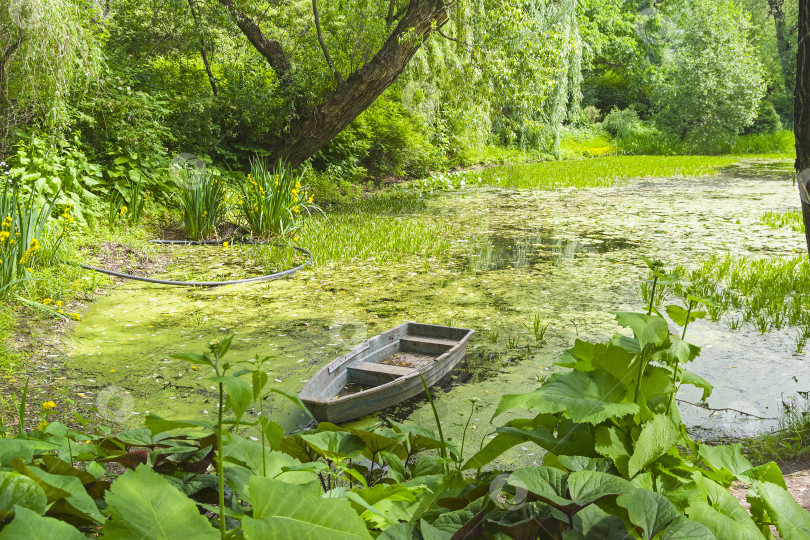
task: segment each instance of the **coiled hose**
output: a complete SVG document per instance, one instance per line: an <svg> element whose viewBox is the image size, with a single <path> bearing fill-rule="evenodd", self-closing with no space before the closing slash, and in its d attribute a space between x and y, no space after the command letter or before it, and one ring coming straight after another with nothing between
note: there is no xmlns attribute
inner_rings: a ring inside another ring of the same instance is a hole
<svg viewBox="0 0 810 540"><path fill-rule="evenodd" d="M174 286L197 287L212 287L274 280L294 274L312 263L312 253L305 248L293 246L294 249L307 255L307 260L300 265L280 272L251 278L225 281L182 281L166 280L137 276L82 264L74 263L67 263L89 270L121 278L151 283ZM172 240L150 240L151 243L167 245L221 245L220 241L194 241ZM266 242L249 239L231 238L230 242L238 244L263 244Z"/></svg>

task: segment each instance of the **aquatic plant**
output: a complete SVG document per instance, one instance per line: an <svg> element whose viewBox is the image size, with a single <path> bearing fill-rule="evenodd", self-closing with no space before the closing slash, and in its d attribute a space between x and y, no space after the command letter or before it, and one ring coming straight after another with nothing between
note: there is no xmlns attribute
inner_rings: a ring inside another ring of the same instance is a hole
<svg viewBox="0 0 810 540"><path fill-rule="evenodd" d="M313 196L301 182L304 173L295 174L291 169L281 162L270 168L264 160L256 158L251 160L251 170L246 179L238 184L239 194L237 205L240 215L253 235L265 238L272 236L288 236L302 227L304 217L321 210L313 202Z"/></svg>
<svg viewBox="0 0 810 540"><path fill-rule="evenodd" d="M5 184L0 195L0 275L0 295L6 294L16 284L30 279L40 258L40 251L44 242L50 217L55 207L58 194L48 199L43 199L37 189L31 190L27 197L23 196L18 184ZM57 226L60 230L51 235L51 251L57 251L73 222L69 207L65 207Z"/></svg>
<svg viewBox="0 0 810 540"><path fill-rule="evenodd" d="M179 197L181 202L183 229L189 239L196 240L209 238L214 232L222 217L224 210L225 185L223 180L215 173L208 171L187 170L181 167L178 174L179 178Z"/></svg>
<svg viewBox="0 0 810 540"><path fill-rule="evenodd" d="M763 214L760 219L761 223L771 228L776 229L787 227L797 232L802 233L805 231L801 210L790 210L792 211L780 212L776 212L770 211Z"/></svg>
<svg viewBox="0 0 810 540"><path fill-rule="evenodd" d="M701 296L710 296L717 299L716 314L719 319L726 310L734 309L739 312L743 321L752 322L762 332L789 326L803 328L810 325L810 312L807 308L810 303L810 265L806 256L750 258L713 254L697 262L697 266L689 270L680 264L676 269L691 283L691 288ZM730 323L736 329L739 325L739 321ZM683 291L675 292L683 297Z"/></svg>
<svg viewBox="0 0 810 540"><path fill-rule="evenodd" d="M525 323L524 322L524 326L534 334L535 340L538 345L544 341L544 336L550 324L551 323L547 323L543 326L541 323L540 313L535 313L530 321L531 326Z"/></svg>

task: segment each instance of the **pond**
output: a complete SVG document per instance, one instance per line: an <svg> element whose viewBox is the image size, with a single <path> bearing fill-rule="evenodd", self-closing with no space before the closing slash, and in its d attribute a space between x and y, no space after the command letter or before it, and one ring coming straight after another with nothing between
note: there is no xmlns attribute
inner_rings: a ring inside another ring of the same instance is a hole
<svg viewBox="0 0 810 540"><path fill-rule="evenodd" d="M471 408L470 398L478 398L467 435L467 443L477 448L492 430L491 418L501 395L529 391L557 368L552 364L575 339L605 340L619 329L609 311L642 310L638 279L647 274L641 255L689 266L714 251L752 257L792 255L805 249L804 236L787 228L775 230L759 223L762 213L799 207L788 161L760 162L744 160L712 177L638 179L614 187L541 191L469 187L432 196L419 209L389 218L418 222L450 245L442 256L415 255L390 261L378 258L323 262L290 278L269 283L206 289L173 288L136 282L123 283L91 304L72 336L65 362L77 393L107 420L134 428L148 412L174 418L215 416L214 387L202 370L169 357L174 351L200 352L208 342L235 334L231 356L235 362L272 355L267 372L276 388L295 394L321 366L364 339L409 320L449 324L475 329L467 361L435 395L445 433L459 440ZM716 386L707 404L773 418L781 411L780 400L810 390L810 375L804 355L794 354L787 330L761 333L748 322L734 332L721 322L701 321L690 327L687 339L704 349L691 368ZM681 402L681 414L699 437L741 436L772 428L774 420L755 420L732 411L714 412ZM193 249L221 261L223 275L238 277L238 267L226 260L239 256L239 250L179 247L173 275L184 275L184 263L195 270L202 264L187 251ZM435 420L425 398L417 398L383 413L357 421L368 426L387 416L431 427ZM266 400L272 418L291 433L307 425L304 415L280 395ZM539 463L538 447L525 444L504 455L501 462ZM547 328L543 343L537 343L530 328L536 316ZM680 399L697 404L700 396L683 389ZM512 412L498 419L498 424L518 415Z"/></svg>

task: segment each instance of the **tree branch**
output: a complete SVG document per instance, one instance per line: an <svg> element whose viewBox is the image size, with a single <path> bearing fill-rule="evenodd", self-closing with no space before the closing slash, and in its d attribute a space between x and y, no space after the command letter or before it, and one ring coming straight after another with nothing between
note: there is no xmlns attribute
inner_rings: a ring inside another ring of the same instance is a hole
<svg viewBox="0 0 810 540"><path fill-rule="evenodd" d="M267 61L280 77L285 74L290 70L289 58L278 41L270 41L265 37L257 23L251 19L243 12L235 6L233 0L218 0L218 2L226 8L235 19L236 24L254 47Z"/></svg>
<svg viewBox="0 0 810 540"><path fill-rule="evenodd" d="M205 50L205 44L201 34L200 36L200 52L213 94L217 97L218 91L216 81L211 69ZM199 26L196 11L194 8L193 0L188 0L189 7L195 24L195 28L199 31Z"/></svg>
<svg viewBox="0 0 810 540"><path fill-rule="evenodd" d="M312 0L313 13L317 36L321 49L327 62L335 77L338 86L344 85L344 81L340 73L336 67L330 56L322 35L317 6L317 0Z"/></svg>

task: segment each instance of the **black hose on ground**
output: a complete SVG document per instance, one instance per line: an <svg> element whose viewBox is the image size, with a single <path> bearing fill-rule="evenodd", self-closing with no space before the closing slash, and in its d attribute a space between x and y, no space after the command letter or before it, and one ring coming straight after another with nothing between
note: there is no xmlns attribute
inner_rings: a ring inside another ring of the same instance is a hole
<svg viewBox="0 0 810 540"><path fill-rule="evenodd" d="M204 282L198 281L184 281L164 280L138 276L113 271L88 265L73 263L67 263L89 270L121 278L164 285L194 287L212 287L274 280L294 274L312 263L312 253L305 248L293 246L294 249L308 256L304 263L293 268L272 274L237 280ZM222 245L220 241L194 241L172 240L151 240L152 243L171 245ZM249 239L241 239L235 238L228 241L238 244L263 244L266 242Z"/></svg>

